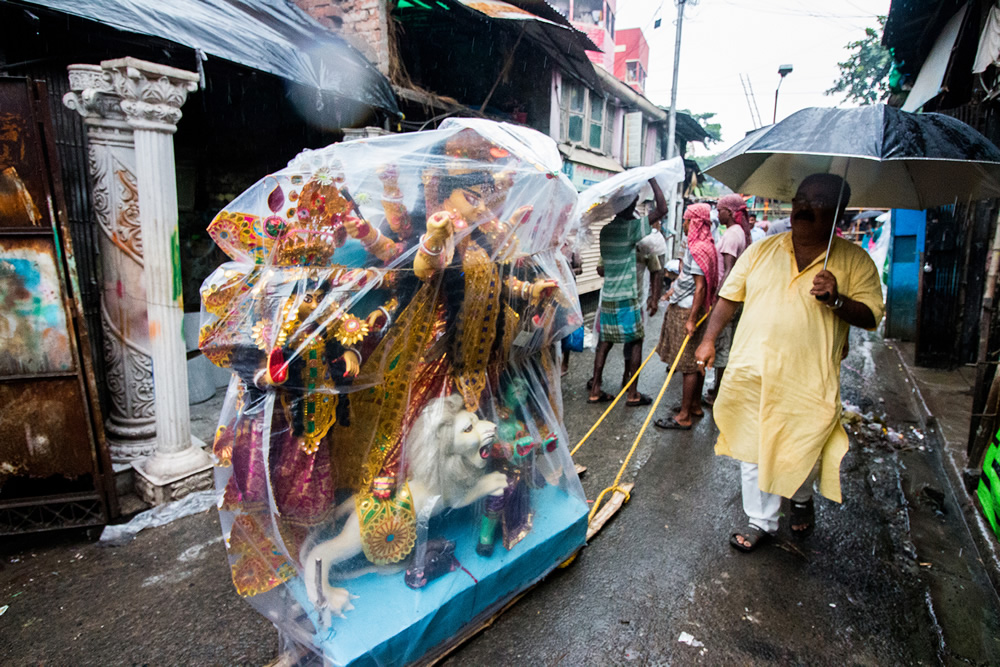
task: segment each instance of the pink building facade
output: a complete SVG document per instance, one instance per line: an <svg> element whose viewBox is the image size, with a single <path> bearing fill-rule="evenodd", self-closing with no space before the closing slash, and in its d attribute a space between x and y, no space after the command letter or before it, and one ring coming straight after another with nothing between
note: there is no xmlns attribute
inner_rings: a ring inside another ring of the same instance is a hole
<svg viewBox="0 0 1000 667"><path fill-rule="evenodd" d="M645 91L645 85L649 64L649 47L640 28L631 28L617 31L615 35L614 64L613 75L642 95Z"/></svg>
<svg viewBox="0 0 1000 667"><path fill-rule="evenodd" d="M616 0L555 0L549 3L558 11L569 19L574 27L586 34L601 50L586 52L591 62L609 72L613 71L615 63L615 26Z"/></svg>

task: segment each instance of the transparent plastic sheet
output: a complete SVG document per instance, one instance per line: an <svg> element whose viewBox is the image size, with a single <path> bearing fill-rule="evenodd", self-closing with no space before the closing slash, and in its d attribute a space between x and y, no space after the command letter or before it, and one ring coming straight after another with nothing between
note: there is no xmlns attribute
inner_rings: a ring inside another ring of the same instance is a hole
<svg viewBox="0 0 1000 667"><path fill-rule="evenodd" d="M60 0L27 0L26 4L35 5L100 22L125 31L158 37L196 49L202 53L221 58L282 77L317 89L326 91L398 114L398 107L390 83L358 51L317 23L292 3L281 0L256 0L252 4L225 0Z"/></svg>
<svg viewBox="0 0 1000 667"><path fill-rule="evenodd" d="M684 179L685 172L682 158L677 157L647 166L629 169L586 189L580 193L574 217L582 221L579 230L579 245L583 247L598 241L590 228L595 223L609 220L626 207L637 197L642 201L653 199L652 189L647 182L651 179L655 179L662 192L668 198L670 190Z"/></svg>
<svg viewBox="0 0 1000 667"><path fill-rule="evenodd" d="M587 504L570 458L562 416L558 341L583 323L573 273L560 247L576 233L575 191L563 174L555 143L537 131L464 118L445 122L439 130L347 142L300 154L282 171L266 176L217 215L208 231L231 259L202 285L201 350L212 362L234 371L214 444L221 519L236 590L279 627L284 644L330 664L405 664L446 643L468 624L543 576L585 543Z"/></svg>
<svg viewBox="0 0 1000 667"><path fill-rule="evenodd" d="M200 491L191 493L179 500L154 507L138 514L126 523L106 526L100 535L99 542L102 546L122 546L132 541L138 533L145 529L166 525L178 519L209 510L217 504L217 491Z"/></svg>

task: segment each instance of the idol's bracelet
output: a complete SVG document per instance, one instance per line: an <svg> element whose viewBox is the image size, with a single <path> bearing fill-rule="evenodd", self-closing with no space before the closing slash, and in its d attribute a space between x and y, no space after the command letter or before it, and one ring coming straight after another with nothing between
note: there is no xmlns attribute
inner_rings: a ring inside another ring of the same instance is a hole
<svg viewBox="0 0 1000 667"><path fill-rule="evenodd" d="M838 294L837 298L834 301L828 302L825 305L831 310L835 311L841 308L845 303L844 297Z"/></svg>
<svg viewBox="0 0 1000 667"><path fill-rule="evenodd" d="M435 250L433 250L426 244L427 235L426 233L420 237L419 248L426 254L430 256L437 256L441 255L444 250L444 246L443 244Z"/></svg>

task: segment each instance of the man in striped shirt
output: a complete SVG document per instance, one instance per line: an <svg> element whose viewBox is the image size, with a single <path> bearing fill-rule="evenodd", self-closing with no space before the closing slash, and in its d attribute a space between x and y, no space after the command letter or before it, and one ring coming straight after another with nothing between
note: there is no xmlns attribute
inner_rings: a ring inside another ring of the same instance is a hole
<svg viewBox="0 0 1000 667"><path fill-rule="evenodd" d="M597 403L613 400L614 396L601 390L602 376L608 354L615 343L622 343L625 360L624 382L631 378L641 364L644 333L636 267L636 246L640 240L651 232L651 225L659 222L668 210L667 202L654 178L649 181L653 191L656 207L648 216L634 218L638 196L600 231L600 247L604 276L599 317L599 341L597 346L588 402ZM630 386L625 403L630 406L650 405L652 399L639 393L637 381Z"/></svg>

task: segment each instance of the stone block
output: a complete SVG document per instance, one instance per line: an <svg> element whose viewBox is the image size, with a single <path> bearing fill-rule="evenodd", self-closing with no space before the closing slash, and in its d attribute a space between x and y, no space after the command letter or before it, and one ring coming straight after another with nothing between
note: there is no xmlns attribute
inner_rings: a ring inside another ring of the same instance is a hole
<svg viewBox="0 0 1000 667"><path fill-rule="evenodd" d="M160 505L180 499L193 492L213 489L214 483L213 470L210 468L162 485L158 485L141 474L135 475L135 492L142 500L151 505Z"/></svg>

